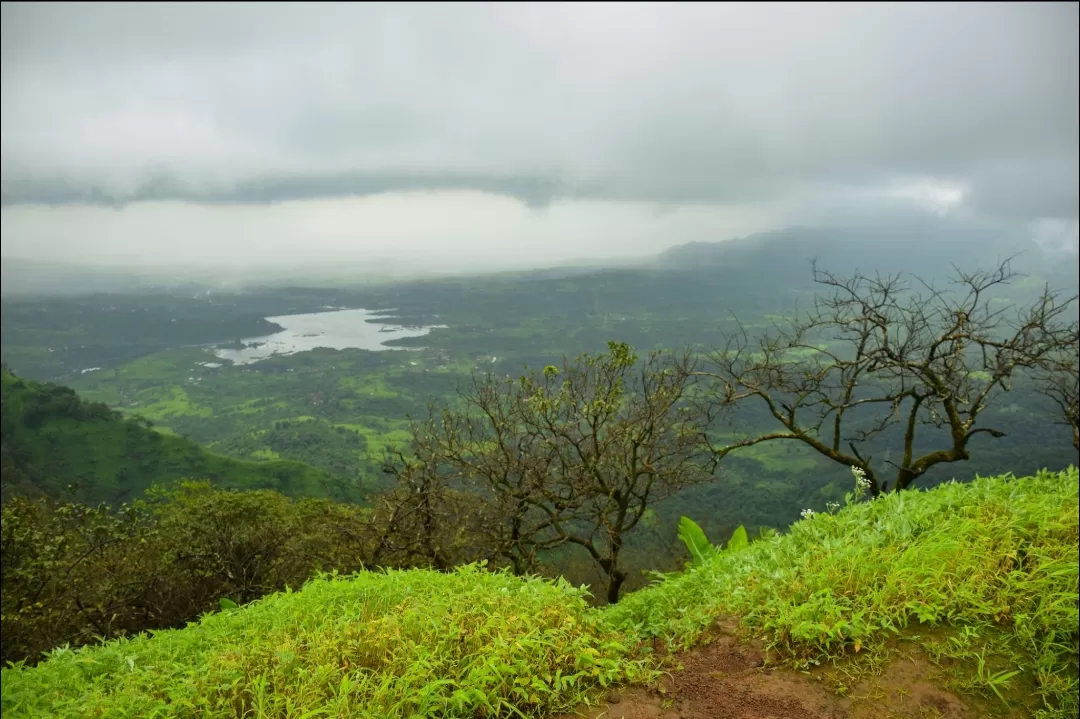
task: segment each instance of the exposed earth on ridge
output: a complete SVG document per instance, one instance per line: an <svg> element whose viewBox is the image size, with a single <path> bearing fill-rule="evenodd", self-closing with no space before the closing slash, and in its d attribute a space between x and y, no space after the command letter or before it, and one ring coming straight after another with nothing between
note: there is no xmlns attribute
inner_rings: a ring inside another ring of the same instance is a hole
<svg viewBox="0 0 1080 719"><path fill-rule="evenodd" d="M829 686L821 669L806 673L770 665L759 643L741 644L736 635L736 622L718 623L719 633L708 645L675 655L676 668L654 688L631 687L611 690L599 706L580 708L577 713L560 715L552 719L980 719L989 716L1022 717L1031 715L1017 708L1006 714L993 714L984 701L942 689L934 680L940 670L918 651L904 651L890 661L879 675L862 679L843 697Z"/></svg>

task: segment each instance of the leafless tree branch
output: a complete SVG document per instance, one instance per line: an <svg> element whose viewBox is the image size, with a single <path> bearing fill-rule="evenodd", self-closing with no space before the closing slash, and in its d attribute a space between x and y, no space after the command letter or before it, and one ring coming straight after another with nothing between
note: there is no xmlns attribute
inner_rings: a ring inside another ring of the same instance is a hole
<svg viewBox="0 0 1080 719"><path fill-rule="evenodd" d="M891 427L902 427L901 461L894 464L893 490L904 490L936 464L969 459L969 439L981 432L997 438L1004 434L993 427L977 426L980 416L997 395L1010 390L1015 376L1025 371L1044 372L1043 390L1062 406L1076 433L1076 329L1066 319L1077 298L1046 288L1029 306L1020 306L991 294L1017 277L1007 259L991 271L965 272L958 270L948 289L917 279L909 283L897 275L863 274L841 277L813 265L814 280L830 292L817 297L812 310L753 339L742 326L710 355L710 364L701 374L712 382L710 418L745 402L759 401L781 429L711 450L718 459L732 451L764 441L794 438L834 461L864 470L874 496L888 488L865 449L872 440L885 440ZM949 442L932 451L916 452L918 428L928 424L948 430Z"/></svg>

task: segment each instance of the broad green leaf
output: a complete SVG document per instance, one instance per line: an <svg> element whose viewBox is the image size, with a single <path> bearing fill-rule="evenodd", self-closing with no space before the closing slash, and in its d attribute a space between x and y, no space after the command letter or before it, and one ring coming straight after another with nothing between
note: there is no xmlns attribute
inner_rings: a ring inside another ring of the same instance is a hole
<svg viewBox="0 0 1080 719"><path fill-rule="evenodd" d="M715 550L698 524L685 516L680 516L678 536L687 548L695 564L701 563L706 557L712 555Z"/></svg>
<svg viewBox="0 0 1080 719"><path fill-rule="evenodd" d="M733 551L748 547L748 538L747 533L743 525L739 525L734 531L726 546L727 551Z"/></svg>

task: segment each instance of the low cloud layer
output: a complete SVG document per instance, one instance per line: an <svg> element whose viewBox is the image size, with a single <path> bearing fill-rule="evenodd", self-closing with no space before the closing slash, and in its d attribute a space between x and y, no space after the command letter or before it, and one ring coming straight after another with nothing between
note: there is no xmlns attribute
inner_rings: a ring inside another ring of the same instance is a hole
<svg viewBox="0 0 1080 719"><path fill-rule="evenodd" d="M259 205L363 197L395 192L466 190L515 198L536 211L556 202L611 202L654 207L763 205L794 207L937 190L927 201L1013 222L1075 222L1079 211L1078 19L1077 4L442 4L24 4L3 5L0 191L5 212L23 206L97 205L117 208L139 203Z"/></svg>

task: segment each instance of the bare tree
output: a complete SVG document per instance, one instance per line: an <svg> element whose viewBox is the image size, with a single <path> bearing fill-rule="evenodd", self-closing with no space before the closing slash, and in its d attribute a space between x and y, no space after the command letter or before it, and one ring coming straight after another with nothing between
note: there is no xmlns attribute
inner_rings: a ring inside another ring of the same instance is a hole
<svg viewBox="0 0 1080 719"><path fill-rule="evenodd" d="M1075 299L1046 288L1032 304L1023 307L991 294L1016 277L1007 260L991 271L968 273L955 270L955 278L945 290L923 281L906 282L897 276L855 274L844 279L813 266L814 281L832 290L830 295L817 297L809 314L777 326L753 341L743 326L710 356L711 365L703 374L712 379L710 415L758 401L778 429L732 444L710 447L717 458L744 446L775 440L793 440L804 443L831 460L864 470L873 497L890 488L884 472L893 472L892 488L897 491L907 488L936 464L968 460L970 439L980 433L1001 438L1002 431L979 423L980 416L999 393L1009 391L1016 374L1042 367L1068 347L1070 327L1066 316ZM869 450L871 441L897 441L900 461L875 464ZM924 425L944 429L947 437L938 448L928 449Z"/></svg>
<svg viewBox="0 0 1080 719"><path fill-rule="evenodd" d="M398 477L400 483L407 478L421 476L438 477L438 482L415 487L418 495L434 487L455 487L471 492L482 504L482 512L488 520L477 524L476 531L496 563L506 563L518 574L532 573L538 569L539 553L565 543L552 527L556 522L570 518L571 514L563 503L549 514L537 508L551 475L553 455L546 450L547 445L537 446L538 437L521 432L529 408L521 396L521 381L490 375L476 375L467 387L459 388L456 408L429 406L427 420L412 423L411 457L397 452L387 466L388 471Z"/></svg>
<svg viewBox="0 0 1080 719"><path fill-rule="evenodd" d="M701 445L699 424L687 397L697 368L690 353L653 352L641 363L628 345L611 342L607 353L580 356L515 379L490 375L474 377L472 385L460 392L460 407L431 412L427 421L413 425L413 465L441 473L444 482L468 488L488 504L486 530L491 548L518 572L535 571L542 552L563 546L581 546L607 578L606 598L614 604L627 575L620 562L626 534L637 526L648 507L683 487L709 479L714 462Z"/></svg>
<svg viewBox="0 0 1080 719"><path fill-rule="evenodd" d="M371 547L371 565L400 568L424 566L443 571L463 563L493 558L493 554L485 542L483 529L490 520L487 505L478 497L454 489L437 461L428 461L431 455L423 454L418 457L407 457L398 451L387 456L384 469L396 477L397 487L376 496L366 523ZM417 447L422 453L426 446L419 443Z"/></svg>
<svg viewBox="0 0 1080 719"><path fill-rule="evenodd" d="M1071 427L1073 447L1080 450L1080 365L1080 342L1078 338L1077 324L1074 322L1070 332L1066 334L1060 349L1047 358L1035 371L1035 379L1039 392L1051 400L1057 408L1056 423Z"/></svg>

